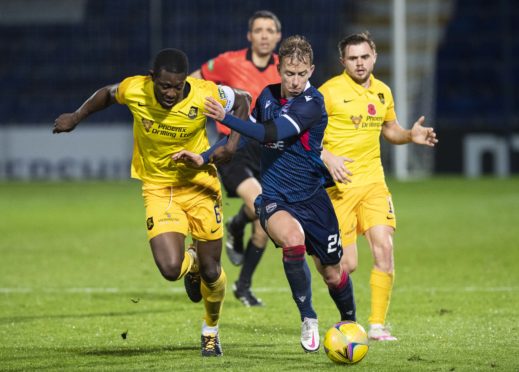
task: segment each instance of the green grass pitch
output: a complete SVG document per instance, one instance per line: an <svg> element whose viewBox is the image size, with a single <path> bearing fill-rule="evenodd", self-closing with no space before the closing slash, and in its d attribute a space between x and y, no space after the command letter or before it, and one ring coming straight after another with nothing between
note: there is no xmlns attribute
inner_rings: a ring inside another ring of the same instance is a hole
<svg viewBox="0 0 519 372"><path fill-rule="evenodd" d="M187 371L207 370L262 371L324 371L348 369L375 371L519 371L519 178L472 180L454 178L436 178L404 183L389 181L398 217L398 229L395 236L396 280L388 321L399 341L391 343L371 343L367 356L360 364L350 367L335 365L327 359L322 349L317 354L305 354L299 344L300 322L283 273L280 252L270 244L254 278L254 291L267 305L262 308L245 308L234 298L230 289L239 272L224 255L222 260L229 279L228 292L220 325L221 338L224 354L223 358L201 358L199 347L203 305L190 303L180 282L171 283L163 280L154 264L146 238L144 213L139 182L123 182L0 184L0 370L164 370ZM369 273L372 261L363 237L359 247L359 270L353 274L359 322L366 326L369 313ZM320 278L313 269L314 304L319 315L321 335L338 320L338 314ZM233 215L239 205L235 199L226 199L224 207L227 216Z"/></svg>

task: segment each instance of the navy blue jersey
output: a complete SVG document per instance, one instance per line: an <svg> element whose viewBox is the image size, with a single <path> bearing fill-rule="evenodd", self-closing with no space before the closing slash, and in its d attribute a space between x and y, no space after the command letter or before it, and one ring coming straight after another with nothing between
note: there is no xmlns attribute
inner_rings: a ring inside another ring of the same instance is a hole
<svg viewBox="0 0 519 372"><path fill-rule="evenodd" d="M298 135L276 142L263 144L261 154L261 183L264 197L271 200L281 200L292 203L309 199L331 177L320 157L324 132L327 124L327 117L323 97L317 89L307 83L304 92L288 101L281 97L281 84L268 85L262 92L258 98L250 119L251 121L264 123L279 117L284 117L297 129Z"/></svg>

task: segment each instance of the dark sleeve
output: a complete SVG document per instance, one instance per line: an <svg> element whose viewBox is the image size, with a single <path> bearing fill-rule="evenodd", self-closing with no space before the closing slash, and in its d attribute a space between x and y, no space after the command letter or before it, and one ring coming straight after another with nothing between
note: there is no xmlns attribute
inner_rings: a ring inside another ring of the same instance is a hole
<svg viewBox="0 0 519 372"><path fill-rule="evenodd" d="M228 139L228 136L224 136L226 137L223 137L215 143L207 150L204 152L200 154L203 158L204 164L208 164L210 156L212 155L217 148L223 146L227 143Z"/></svg>
<svg viewBox="0 0 519 372"><path fill-rule="evenodd" d="M212 145L209 149L204 152L200 154L203 158L204 164L208 163L211 156L217 148L226 145L228 141L228 136L225 136ZM237 150L243 148L249 141L249 140L243 137L240 137L237 148Z"/></svg>
<svg viewBox="0 0 519 372"><path fill-rule="evenodd" d="M222 122L223 124L245 136L255 139L262 143L267 143L285 139L299 134L309 128L320 120L322 115L321 106L318 101L313 98L307 101L305 97L302 97L292 104L288 112L275 119L264 122L257 121L258 115L256 106L253 113L250 117L248 123L229 114L227 114Z"/></svg>
<svg viewBox="0 0 519 372"><path fill-rule="evenodd" d="M259 116L258 111L259 106L255 106L253 113L250 117L248 121L260 125L247 125L230 115L227 115L222 123L244 135L253 138L262 143L274 142L298 135L317 123L321 120L322 112L322 107L317 99L313 98L309 100L305 97L301 97L297 101L292 104L288 112L275 119L264 122L256 121Z"/></svg>
<svg viewBox="0 0 519 372"><path fill-rule="evenodd" d="M305 95L299 99L290 106L290 108L286 114L282 115L288 118L293 124L298 126L300 132L302 132L319 122L321 118L322 114L321 106L319 102L313 97L308 101Z"/></svg>

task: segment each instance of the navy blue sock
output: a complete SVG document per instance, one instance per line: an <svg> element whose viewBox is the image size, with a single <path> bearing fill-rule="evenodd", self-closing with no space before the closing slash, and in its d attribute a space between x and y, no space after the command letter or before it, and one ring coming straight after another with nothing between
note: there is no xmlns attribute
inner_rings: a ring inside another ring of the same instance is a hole
<svg viewBox="0 0 519 372"><path fill-rule="evenodd" d="M258 265L265 250L265 248L256 247L250 239L245 252L244 258L243 265L241 269L237 285L240 288L247 289L251 287L253 273Z"/></svg>
<svg viewBox="0 0 519 372"><path fill-rule="evenodd" d="M329 287L329 293L336 305L340 313L341 320L347 320L356 321L356 308L351 277L344 272L343 271L340 284L334 288Z"/></svg>
<svg viewBox="0 0 519 372"><path fill-rule="evenodd" d="M311 273L305 258L306 247L302 245L301 246L287 247L283 247L283 263L285 274L290 286L293 298L299 310L302 322L306 316L306 318L317 318L317 315L312 305L311 277Z"/></svg>

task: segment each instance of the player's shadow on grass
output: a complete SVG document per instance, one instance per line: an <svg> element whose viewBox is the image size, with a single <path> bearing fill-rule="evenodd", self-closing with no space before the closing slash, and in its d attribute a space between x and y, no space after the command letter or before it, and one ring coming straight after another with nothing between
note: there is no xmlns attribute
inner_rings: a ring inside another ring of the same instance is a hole
<svg viewBox="0 0 519 372"><path fill-rule="evenodd" d="M90 349L71 349L66 351L86 356L106 356L123 357L145 355L158 354L166 352L193 351L200 351L200 346L196 344L183 346L184 345L171 346L171 345L147 347L118 348Z"/></svg>
<svg viewBox="0 0 519 372"><path fill-rule="evenodd" d="M107 317L118 317L122 316L143 315L167 313L171 313L171 309L167 308L161 310L154 310L144 309L140 311L135 310L131 311L90 313L82 314L55 314L18 316L14 316L0 317L0 324L18 323L34 321L40 320L65 319L77 319L84 318Z"/></svg>

